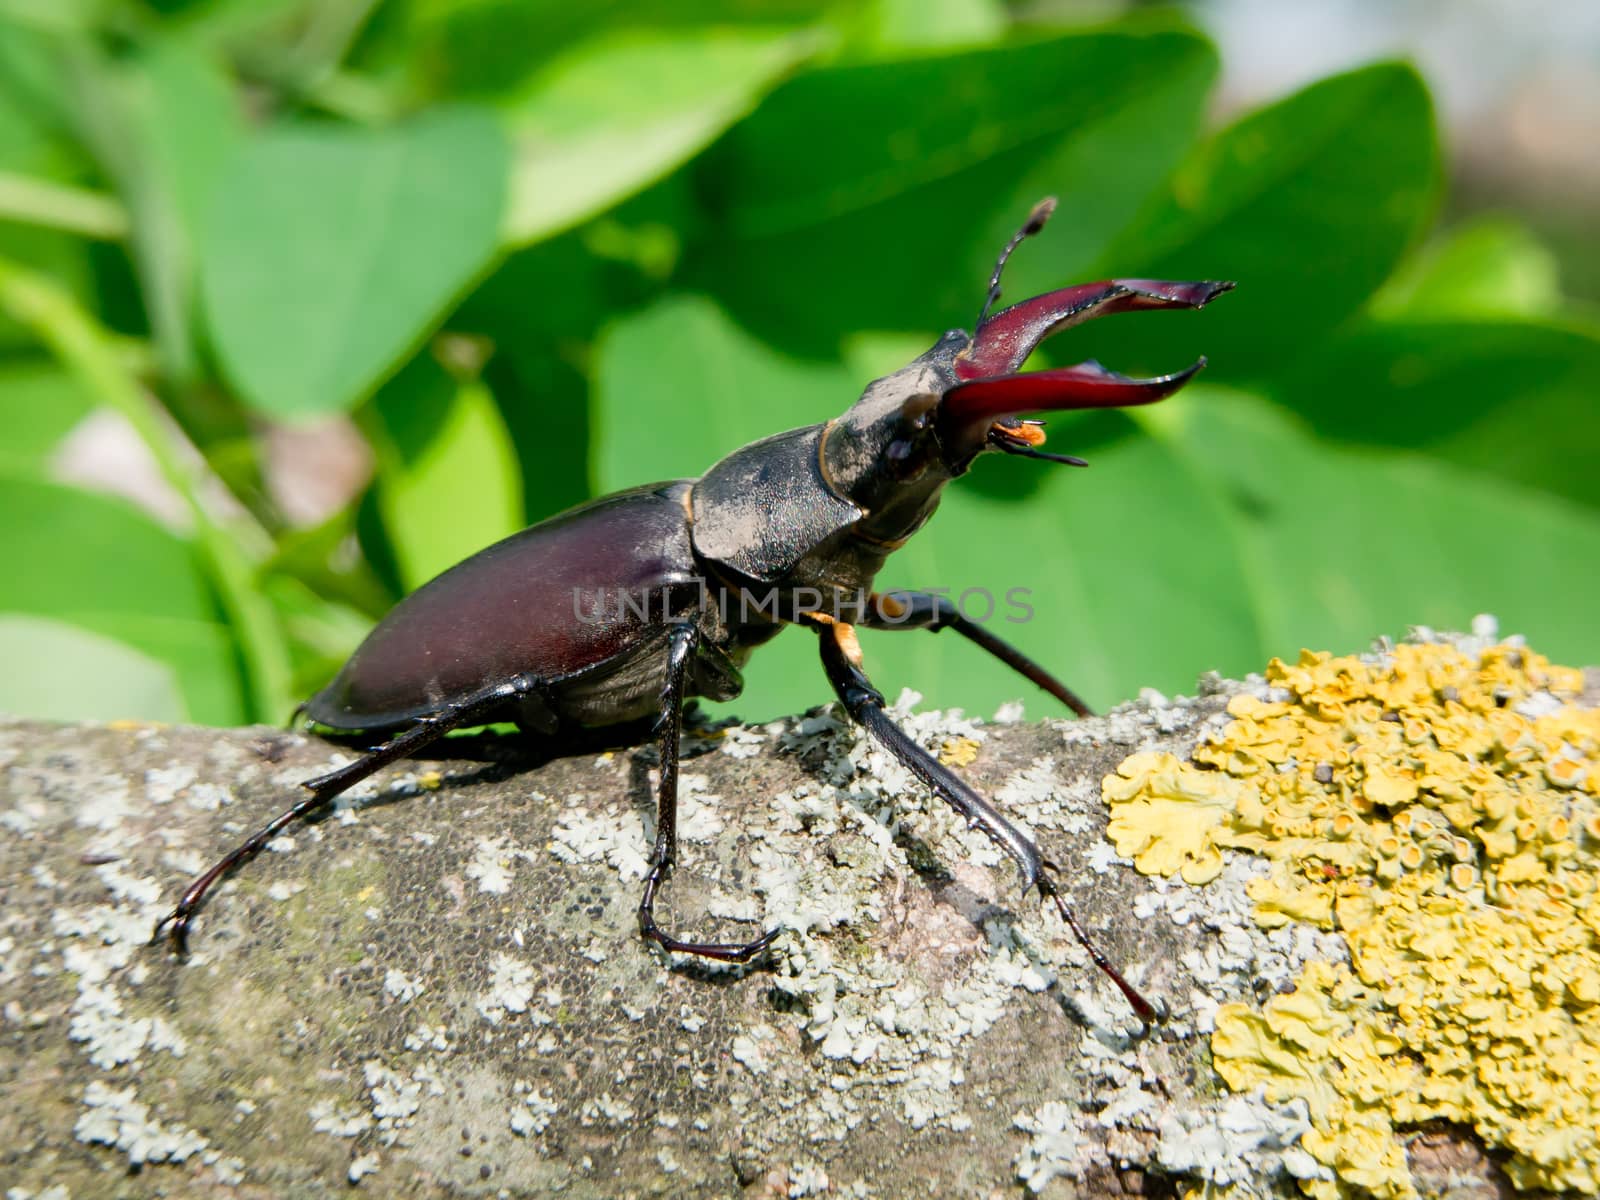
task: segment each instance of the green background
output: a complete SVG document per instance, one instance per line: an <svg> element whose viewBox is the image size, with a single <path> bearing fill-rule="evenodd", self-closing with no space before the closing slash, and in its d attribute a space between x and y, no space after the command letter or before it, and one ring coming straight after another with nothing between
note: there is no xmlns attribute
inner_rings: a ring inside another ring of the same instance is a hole
<svg viewBox="0 0 1600 1200"><path fill-rule="evenodd" d="M996 251L1041 195L1059 196L1058 216L1008 269L1010 299L1102 276L1237 279L1238 290L1201 315L1112 318L1053 339L1039 362L1096 358L1129 373L1169 371L1207 354L1204 381L1152 410L1053 420L1050 448L1090 458L1088 472L1017 460L982 461L879 580L884 585L1029 590L1032 621L996 627L1103 708L1147 687L1187 691L1206 669L1237 675L1306 646L1350 653L1413 622L1462 629L1482 610L1566 662L1600 662L1594 591L1600 559L1600 326L1592 309L1561 294L1554 255L1510 216L1440 222L1448 188L1428 85L1409 65L1384 61L1329 78L1223 124L1206 121L1221 68L1213 45L1179 13L1145 8L1112 24L1065 26L1020 20L996 0L552 4L503 0L3 0L0 9L0 549L0 709L45 716L276 722L321 685L394 599L485 544L597 493L702 470L748 440L840 413L867 383L975 316ZM1018 696L1038 715L1057 706L956 638L864 634L869 669L889 696L910 685L938 704L984 713ZM267 452L275 428L333 418L351 423L371 449L371 476L353 479L347 502L310 527L291 521ZM108 410L145 445L172 503L167 521L60 470L65 437L88 416ZM762 719L829 699L810 638L790 633L755 658L737 713Z"/></svg>

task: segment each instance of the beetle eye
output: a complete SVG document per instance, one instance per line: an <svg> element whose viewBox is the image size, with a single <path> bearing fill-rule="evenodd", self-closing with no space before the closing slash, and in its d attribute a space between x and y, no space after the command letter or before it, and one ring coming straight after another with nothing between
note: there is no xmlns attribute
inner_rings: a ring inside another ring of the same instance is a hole
<svg viewBox="0 0 1600 1200"><path fill-rule="evenodd" d="M939 404L939 397L934 395L915 396L906 402L901 408L901 419L906 428L913 431L919 431L927 428Z"/></svg>
<svg viewBox="0 0 1600 1200"><path fill-rule="evenodd" d="M898 481L905 481L919 476L926 468L926 456L918 453L916 444L907 438L897 438L888 445L885 455L886 466L891 476Z"/></svg>

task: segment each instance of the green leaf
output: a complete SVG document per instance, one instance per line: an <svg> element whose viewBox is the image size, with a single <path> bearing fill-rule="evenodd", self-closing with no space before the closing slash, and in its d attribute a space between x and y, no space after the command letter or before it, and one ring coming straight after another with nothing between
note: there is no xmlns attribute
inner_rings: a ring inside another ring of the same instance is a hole
<svg viewBox="0 0 1600 1200"><path fill-rule="evenodd" d="M369 428L378 458L376 481L378 506L406 591L412 590L470 555L517 530L522 524L522 493L516 455L504 423L488 389L477 381L461 383L446 373L430 355L421 355L376 396Z"/></svg>
<svg viewBox="0 0 1600 1200"><path fill-rule="evenodd" d="M215 520L199 497L203 481L194 463L181 452L178 440L150 394L139 383L103 328L51 281L0 257L0 308L35 333L96 397L129 421L154 458L166 482L185 500L195 533L195 545L226 614L247 669L253 713L277 715L286 709L287 656L276 620L259 595L257 579L249 555L254 536L263 533L240 512ZM62 549L45 544L41 561L53 561Z"/></svg>
<svg viewBox="0 0 1600 1200"><path fill-rule="evenodd" d="M42 617L0 612L0 659L8 667L0 677L0 710L20 716L54 720L90 720L133 719L163 722L183 721L188 715L172 669L124 643L62 622Z"/></svg>
<svg viewBox="0 0 1600 1200"><path fill-rule="evenodd" d="M126 237L129 231L128 215L118 201L102 193L0 169L0 221L19 223L87 238L117 241Z"/></svg>
<svg viewBox="0 0 1600 1200"><path fill-rule="evenodd" d="M369 620L383 616L399 597L385 588L366 559L350 554L352 543L358 539L357 514L360 507L359 501L332 514L318 525L288 529L279 533L273 557L262 567L265 580L289 579L313 590L317 595L365 613Z"/></svg>
<svg viewBox="0 0 1600 1200"><path fill-rule="evenodd" d="M878 586L948 587L959 601L972 588L962 607L976 620L994 597L995 614L987 627L1039 660L1099 710L1131 697L1143 686L1193 693L1196 677L1207 669L1241 673L1259 664L1262 640L1250 598L1238 582L1244 567L1222 506L1210 499L1191 468L1163 445L1145 437L1124 437L1095 452L1086 472L1015 460L984 464L997 476L1050 471L1025 508L954 481L932 523L886 567ZM908 632L862 636L876 681L892 695L902 685L914 687L940 706L959 705L985 716L1006 699L1022 699L1032 715L1063 715L1056 701L961 639Z"/></svg>
<svg viewBox="0 0 1600 1200"><path fill-rule="evenodd" d="M236 54L243 52L254 57L284 53L286 48L314 17L309 11L321 0L204 0L186 6L183 12L168 15L167 24L199 44Z"/></svg>
<svg viewBox="0 0 1600 1200"><path fill-rule="evenodd" d="M1170 406L1156 425L1176 450L1210 478L1213 492L1227 498L1233 513L1230 525L1249 547L1249 585L1254 593L1264 636L1273 653L1287 658L1303 647L1346 653L1361 650L1376 634L1400 635L1409 623L1464 630L1481 611L1496 614L1504 631L1525 633L1536 648L1568 662L1600 662L1600 629L1595 624L1589 565L1600 560L1600 522L1593 514L1495 478L1412 455L1338 451L1310 439L1279 411L1256 399L1198 388L1185 406Z"/></svg>
<svg viewBox="0 0 1600 1200"><path fill-rule="evenodd" d="M0 17L9 25L8 36L14 36L20 33L85 34L94 31L104 17L104 0L7 0L0 8Z"/></svg>
<svg viewBox="0 0 1600 1200"><path fill-rule="evenodd" d="M8 517L0 526L0 560L14 565L0 580L0 610L48 615L70 612L97 612L159 616L206 622L216 618L215 607L200 572L192 547L124 501L36 480L0 477L0 508Z"/></svg>
<svg viewBox="0 0 1600 1200"><path fill-rule="evenodd" d="M88 136L133 219L133 249L143 289L143 300L167 374L176 383L190 383L199 369L194 327L199 229L224 163L244 134L243 118L231 85L218 64L187 43L160 38L147 45L138 56L114 68L109 60L96 59L79 75Z"/></svg>
<svg viewBox="0 0 1600 1200"><path fill-rule="evenodd" d="M1524 225L1501 218L1481 218L1453 231L1414 259L1374 297L1369 313L1380 318L1423 320L1535 318L1555 316L1561 305L1558 264L1555 255Z"/></svg>
<svg viewBox="0 0 1600 1200"><path fill-rule="evenodd" d="M6 430L5 440L0 445L0 472L14 475L40 472L67 433L90 412L91 405L79 382L64 370L46 362L22 360L0 363L0 427Z"/></svg>
<svg viewBox="0 0 1600 1200"><path fill-rule="evenodd" d="M185 720L213 726L237 726L251 720L243 688L238 650L228 628L218 623L138 614L68 612L59 615L71 625L117 641L164 665L171 671L182 695Z"/></svg>
<svg viewBox="0 0 1600 1200"><path fill-rule="evenodd" d="M434 110L405 125L379 131L320 125L302 125L268 130L232 159L222 181L206 238L202 280L205 308L222 362L248 404L264 414L289 418L351 408L409 355L495 255L501 220L509 155L496 120L483 110Z"/></svg>
<svg viewBox="0 0 1600 1200"><path fill-rule="evenodd" d="M1003 153L1093 127L1125 109L1129 100L1174 67L1190 72L1211 58L1203 41L1178 32L1145 36L1116 32L1069 36L1031 43L884 63L848 64L805 73L775 91L752 117L733 131L709 166L711 175L721 173L716 199L732 236L751 237L808 227L885 202L960 173Z"/></svg>
<svg viewBox="0 0 1600 1200"><path fill-rule="evenodd" d="M54 40L32 29L6 24L0 27L0 172L61 184L75 184L83 168L81 156L68 141L69 96ZM49 275L79 298L93 293L88 257L82 240L64 233L0 220L0 257L27 265ZM4 312L0 312L0 351L31 343L31 335ZM32 208L31 201L17 207Z"/></svg>
<svg viewBox="0 0 1600 1200"><path fill-rule="evenodd" d="M1419 450L1492 479L1512 482L1600 509L1600 423L1595 420L1595 381L1600 378L1600 332L1584 325L1494 320L1478 317L1463 320L1363 322L1350 328L1278 380L1273 393L1321 433L1347 442Z"/></svg>
<svg viewBox="0 0 1600 1200"><path fill-rule="evenodd" d="M590 442L593 347L606 323L660 296L659 284L642 276L631 256L649 257L652 251L668 258L676 254L676 237L664 224L627 227L608 215L571 232L524 247L508 255L462 305L452 323L475 331L491 341L495 350L484 371L518 451L527 518L538 520L590 498Z"/></svg>
<svg viewBox="0 0 1600 1200"><path fill-rule="evenodd" d="M616 203L689 159L753 107L759 95L817 45L815 36L785 32L717 28L680 31L622 31L601 35L575 47L544 68L503 102L516 137L516 164L507 216L507 232L512 242L525 243L556 233Z"/></svg>
<svg viewBox="0 0 1600 1200"><path fill-rule="evenodd" d="M694 286L717 295L740 319L773 343L831 357L844 336L865 328L940 330L973 319L997 254L1042 195L1058 195L1061 210L1045 235L1017 255L1007 272L1007 294L1018 298L1074 281L1176 163L1193 138L1216 66L1211 46L1191 33L1118 31L888 62L836 66L803 74L777 90L708 154L695 176L712 212L706 240L690 257L683 274Z"/></svg>
<svg viewBox="0 0 1600 1200"><path fill-rule="evenodd" d="M1121 370L1170 370L1206 353L1215 377L1255 377L1293 360L1361 306L1387 276L1432 214L1439 182L1439 158L1427 88L1410 67L1384 63L1321 81L1275 104L1248 115L1194 150L1156 201L1100 256L1094 276L1238 280L1239 290L1200 317L1165 321L1142 317L1093 326L1092 355Z"/></svg>
<svg viewBox="0 0 1600 1200"><path fill-rule="evenodd" d="M995 41L1006 33L1008 18L1004 5L995 0L878 0L868 6L869 48L880 50L911 48L925 49L944 48Z"/></svg>
<svg viewBox="0 0 1600 1200"><path fill-rule="evenodd" d="M273 574L264 581L265 591L282 617L290 638L294 670L294 690L299 697L306 697L326 686L372 628L372 619L354 608L326 599L297 579L283 574Z"/></svg>
<svg viewBox="0 0 1600 1200"><path fill-rule="evenodd" d="M199 240L224 164L242 140L245 128L233 87L216 63L179 43L157 43L132 67L130 120L137 149L125 187L134 217L135 243L153 325L176 379L186 379L199 369L194 341L198 283Z"/></svg>
<svg viewBox="0 0 1600 1200"><path fill-rule="evenodd" d="M384 6L358 57L378 70L403 75L419 95L486 97L497 95L525 80L530 69L604 25L617 5L611 0L575 5L559 0L410 0L403 4Z"/></svg>
<svg viewBox="0 0 1600 1200"><path fill-rule="evenodd" d="M829 20L834 14L831 6L820 6L813 0L596 0L580 5L557 0L410 0L405 4L384 5L366 39L362 64L373 63L378 70L404 75L418 95L496 97L516 89L551 60L569 53L587 39L603 38L608 31L658 30L669 39L681 32L693 37L711 28L765 30Z"/></svg>
<svg viewBox="0 0 1600 1200"><path fill-rule="evenodd" d="M79 162L68 144L75 121L58 39L41 29L31 29L0 19L0 111L0 163L10 169L62 179L64 169Z"/></svg>
<svg viewBox="0 0 1600 1200"><path fill-rule="evenodd" d="M64 233L0 224L0 257L51 277L76 298L92 294L91 274L86 249L81 241ZM6 313L0 311L0 353L20 347L33 348L35 340Z"/></svg>
<svg viewBox="0 0 1600 1200"><path fill-rule="evenodd" d="M769 434L831 419L854 401L865 381L852 380L841 365L807 363L790 359L742 332L713 302L698 296L672 296L611 326L596 347L591 440L595 489L601 493L662 479L697 476L729 452Z"/></svg>

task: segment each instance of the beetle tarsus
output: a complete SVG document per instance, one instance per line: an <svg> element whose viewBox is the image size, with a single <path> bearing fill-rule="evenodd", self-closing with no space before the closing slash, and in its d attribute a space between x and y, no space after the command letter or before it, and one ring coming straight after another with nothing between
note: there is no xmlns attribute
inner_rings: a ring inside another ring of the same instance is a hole
<svg viewBox="0 0 1600 1200"><path fill-rule="evenodd" d="M1053 863L1046 862L1037 886L1041 898L1052 902L1061 918L1088 954L1095 966L1111 979L1128 1001L1138 1015L1147 1025L1164 1019L1165 1013L1150 1002L1118 970L1091 939L1078 922L1072 909L1068 906L1051 876L1057 869Z"/></svg>
<svg viewBox="0 0 1600 1200"><path fill-rule="evenodd" d="M654 917L654 905L658 890L669 875L676 856L676 828L679 761L686 675L699 647L699 629L687 621L674 623L668 636L668 667L660 698L661 713L654 729L658 736L660 774L657 792L657 828L645 887L637 913L641 936L670 952L684 953L726 962L747 964L769 948L781 931L774 928L750 943L702 943L679 940L660 929Z"/></svg>
<svg viewBox="0 0 1600 1200"><path fill-rule="evenodd" d="M653 907L657 890L670 871L670 865L665 863L652 868L647 878L645 892L639 908L640 935L669 952L683 953L738 964L748 964L769 949L780 933L781 929L772 929L753 941L746 943L700 943L679 940L661 930L654 920Z"/></svg>

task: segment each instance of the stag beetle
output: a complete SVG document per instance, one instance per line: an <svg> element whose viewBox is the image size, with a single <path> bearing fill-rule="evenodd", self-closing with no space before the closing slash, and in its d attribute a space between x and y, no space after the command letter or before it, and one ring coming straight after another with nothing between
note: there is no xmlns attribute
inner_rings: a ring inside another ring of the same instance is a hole
<svg viewBox="0 0 1600 1200"><path fill-rule="evenodd" d="M932 593L870 591L885 558L929 520L945 486L987 450L1083 466L1082 460L1044 452L1041 422L1020 419L1022 413L1147 404L1173 394L1205 363L1149 380L1121 376L1094 362L1021 374L1020 367L1046 335L1095 316L1158 308L1198 309L1234 285L1224 282L1105 281L1056 290L995 312L1004 265L1020 242L1041 230L1055 204L1047 198L1000 253L973 335L952 330L906 367L877 381L838 419L772 436L736 450L699 478L644 485L581 505L490 546L408 596L375 627L331 683L302 706L315 728L387 739L350 765L303 783L309 793L197 878L155 930L155 942L167 926L180 954L198 904L217 880L257 854L279 832L395 759L417 752L455 729L508 721L559 751L585 732L653 720L660 753L657 830L638 916L642 935L668 950L746 963L771 946L778 929L745 944L678 940L657 926L653 902L674 861L680 732L687 698L733 699L742 691L741 669L753 650L793 623L818 635L823 668L844 708L905 767L1017 862L1025 888L1049 899L1091 956L1146 1020L1155 1011L1095 948L1066 904L1038 847L977 792L895 725L864 669L854 628L955 630L1084 716L1088 707L1052 674ZM606 606L606 595L645 600Z"/></svg>

